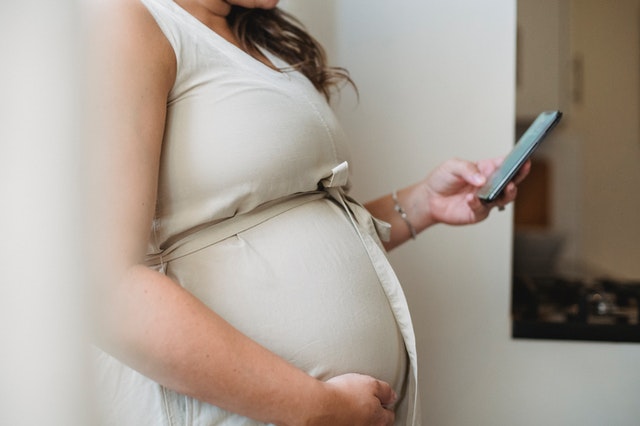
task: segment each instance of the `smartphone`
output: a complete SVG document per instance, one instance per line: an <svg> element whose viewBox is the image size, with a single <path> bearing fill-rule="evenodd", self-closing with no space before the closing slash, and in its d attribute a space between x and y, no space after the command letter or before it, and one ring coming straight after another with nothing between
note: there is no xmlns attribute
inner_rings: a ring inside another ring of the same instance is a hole
<svg viewBox="0 0 640 426"><path fill-rule="evenodd" d="M562 112L558 111L543 111L535 120L518 141L499 167L488 180L486 184L480 189L477 195L481 201L488 203L497 199L507 185L514 177L518 171L548 134L560 120L562 116Z"/></svg>

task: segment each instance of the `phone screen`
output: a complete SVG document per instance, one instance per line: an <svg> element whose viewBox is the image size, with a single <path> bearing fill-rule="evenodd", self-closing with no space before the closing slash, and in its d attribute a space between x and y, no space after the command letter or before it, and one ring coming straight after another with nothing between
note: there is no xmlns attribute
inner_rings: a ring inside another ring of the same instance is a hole
<svg viewBox="0 0 640 426"><path fill-rule="evenodd" d="M477 195L483 202L491 202L497 199L506 186L513 178L522 166L549 132L560 120L562 116L562 112L558 111L545 111L540 114L522 136L497 170L489 179L487 183L480 189Z"/></svg>

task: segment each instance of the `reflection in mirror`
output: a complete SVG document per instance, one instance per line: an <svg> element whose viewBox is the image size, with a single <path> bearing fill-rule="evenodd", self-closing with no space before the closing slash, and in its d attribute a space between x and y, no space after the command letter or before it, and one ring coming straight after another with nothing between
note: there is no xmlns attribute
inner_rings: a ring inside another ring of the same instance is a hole
<svg viewBox="0 0 640 426"><path fill-rule="evenodd" d="M640 342L640 124L640 0L518 0L518 27L516 137L527 127L539 111L558 108L564 112L563 120L535 154L531 175L521 186L515 206L515 218L512 301L513 337L529 338L626 341Z"/></svg>

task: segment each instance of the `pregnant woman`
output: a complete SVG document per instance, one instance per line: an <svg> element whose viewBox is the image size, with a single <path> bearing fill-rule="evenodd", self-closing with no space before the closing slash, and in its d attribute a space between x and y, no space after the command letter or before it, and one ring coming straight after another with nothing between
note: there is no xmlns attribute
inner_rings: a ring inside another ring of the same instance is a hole
<svg viewBox="0 0 640 426"><path fill-rule="evenodd" d="M278 0L109 0L100 4L95 44L98 55L95 117L103 177L101 196L104 236L101 255L107 270L100 313L103 332L98 356L101 423L122 426L191 425L419 425L415 343L406 300L384 253L436 223L467 224L485 219L492 208L513 201L517 188L512 182L499 202L483 205L474 194L500 161L447 161L418 183L363 205L349 198L349 158L345 137L327 101L339 84L351 81L344 70L328 67L321 47L291 17L277 8Z"/></svg>

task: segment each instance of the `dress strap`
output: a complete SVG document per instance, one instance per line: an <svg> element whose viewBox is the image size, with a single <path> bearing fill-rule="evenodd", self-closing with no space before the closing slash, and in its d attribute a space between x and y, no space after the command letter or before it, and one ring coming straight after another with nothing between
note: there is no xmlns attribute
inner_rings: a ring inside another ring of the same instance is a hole
<svg viewBox="0 0 640 426"><path fill-rule="evenodd" d="M408 395L413 395L413 399L408 401L408 408L410 425L418 425L420 421L419 396L418 389L417 354L415 335L407 301L398 278L393 270L379 241L372 237L373 233L377 233L381 240L390 236L390 225L376 219L361 205L346 195L343 189L348 175L348 164L344 162L334 168L331 177L323 180L324 189L345 211L353 225L376 271L383 289L388 299L404 341L410 362L409 389Z"/></svg>

